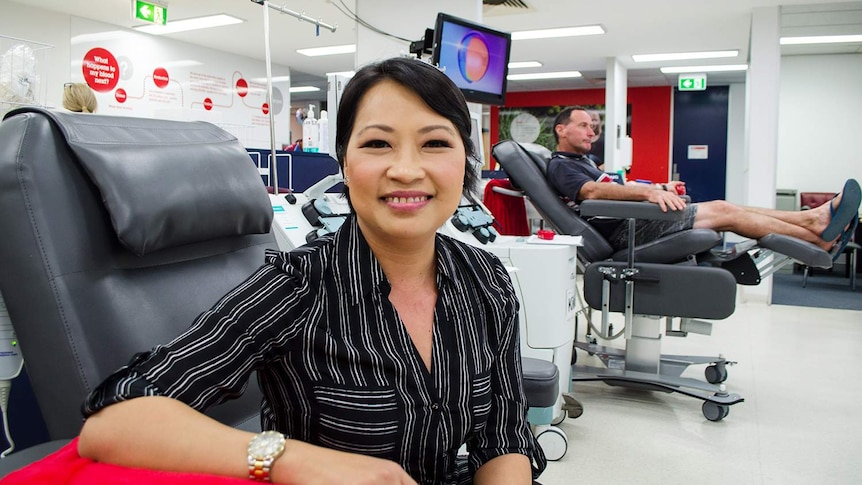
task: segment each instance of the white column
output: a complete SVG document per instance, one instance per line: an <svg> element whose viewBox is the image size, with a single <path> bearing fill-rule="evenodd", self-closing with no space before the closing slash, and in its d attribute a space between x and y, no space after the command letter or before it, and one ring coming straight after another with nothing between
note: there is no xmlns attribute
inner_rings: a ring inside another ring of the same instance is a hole
<svg viewBox="0 0 862 485"><path fill-rule="evenodd" d="M605 172L615 172L625 167L623 166L631 163L622 155L626 153L631 154L630 146L628 152L624 146L627 126L627 69L615 58L608 58L606 70L605 117L605 124L604 139L605 145L604 156Z"/></svg>
<svg viewBox="0 0 862 485"><path fill-rule="evenodd" d="M747 95L745 155L746 167L745 186L743 190L746 205L759 207L774 208L776 188L776 173L778 142L778 124L781 52L779 43L780 29L780 7L759 7L752 10L749 69L747 76ZM744 287L743 294L744 299L759 299L771 303L772 280L770 276L758 286Z"/></svg>

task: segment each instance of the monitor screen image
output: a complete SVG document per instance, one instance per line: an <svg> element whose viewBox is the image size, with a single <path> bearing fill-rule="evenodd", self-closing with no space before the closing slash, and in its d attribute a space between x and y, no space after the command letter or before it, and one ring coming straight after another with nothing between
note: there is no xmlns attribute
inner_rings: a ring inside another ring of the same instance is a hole
<svg viewBox="0 0 862 485"><path fill-rule="evenodd" d="M506 93L506 80L511 40L511 34L499 31L446 14L439 13L436 21L432 62L440 68L461 90L468 101L486 104L503 105Z"/></svg>

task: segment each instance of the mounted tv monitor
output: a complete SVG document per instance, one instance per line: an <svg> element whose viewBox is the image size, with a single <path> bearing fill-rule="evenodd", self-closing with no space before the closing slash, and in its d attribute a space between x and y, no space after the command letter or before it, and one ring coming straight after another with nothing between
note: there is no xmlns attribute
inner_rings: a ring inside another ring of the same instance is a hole
<svg viewBox="0 0 862 485"><path fill-rule="evenodd" d="M435 26L432 63L438 66L461 90L467 101L485 104L500 105L504 104L507 82L507 74L511 43L511 33L499 31L444 13L438 13Z"/></svg>

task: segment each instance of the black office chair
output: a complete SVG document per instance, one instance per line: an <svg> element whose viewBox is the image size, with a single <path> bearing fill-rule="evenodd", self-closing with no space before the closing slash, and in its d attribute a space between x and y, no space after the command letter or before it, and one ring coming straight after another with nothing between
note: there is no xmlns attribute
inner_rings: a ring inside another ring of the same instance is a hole
<svg viewBox="0 0 862 485"><path fill-rule="evenodd" d="M636 245L634 239L635 219L673 219L681 214L661 212L653 203L585 200L574 210L563 201L545 178L550 152L546 148L507 140L497 143L492 150L493 156L546 222L559 234L583 236L583 246L578 249L579 263L584 273L584 297L590 308L602 311L601 328L594 328L588 318L587 342L575 342L576 348L599 356L607 368L597 368L578 365L573 367L573 381L600 380L608 384L668 392L677 392L703 400L702 412L707 419L718 421L727 416L730 405L743 401L739 395L728 393L722 383L727 379L727 365L733 363L720 356L661 355L661 318L666 318L664 336L686 336L689 332L707 334L711 333L711 323L699 319L724 319L735 311L736 284L755 285L782 265L794 260L817 267L831 267L829 254L811 243L780 235L770 235L757 241L748 241L727 249L721 247L722 236L711 230L693 229L673 234L643 245ZM582 217L600 216L629 219L629 248L617 251ZM601 339L608 340L624 334L626 342L624 350L597 345L593 330ZM688 366L706 363L705 381L681 376ZM613 312L626 314L624 330L615 335L608 317Z"/></svg>
<svg viewBox="0 0 862 485"><path fill-rule="evenodd" d="M127 363L133 354L168 341L190 325L197 316L263 264L264 251L277 245L270 231L272 211L265 187L245 150L235 137L211 124L56 112L26 107L7 113L0 130L0 285L42 415L52 442L16 453L0 461L0 476L48 453L79 433L82 424L81 405L86 395L114 370ZM252 378L242 398L214 407L209 414L220 421L252 431L259 430L260 391Z"/></svg>

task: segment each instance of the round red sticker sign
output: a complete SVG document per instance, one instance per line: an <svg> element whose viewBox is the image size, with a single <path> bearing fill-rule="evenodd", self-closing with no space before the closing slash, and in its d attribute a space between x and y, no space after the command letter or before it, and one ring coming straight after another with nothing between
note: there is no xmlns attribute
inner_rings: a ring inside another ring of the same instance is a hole
<svg viewBox="0 0 862 485"><path fill-rule="evenodd" d="M115 97L116 101L120 103L124 103L127 99L127 94L125 90L121 88L120 88L115 91Z"/></svg>
<svg viewBox="0 0 862 485"><path fill-rule="evenodd" d="M118 63L116 59L108 50L101 48L93 48L88 51L83 58L82 69L84 79L88 86L98 92L109 92L115 88L120 78L120 72Z"/></svg>
<svg viewBox="0 0 862 485"><path fill-rule="evenodd" d="M212 109L213 107L213 102L211 98L208 97L204 99L203 104L204 108L208 111Z"/></svg>
<svg viewBox="0 0 862 485"><path fill-rule="evenodd" d="M264 114L268 114L269 112L269 106L267 103L263 103L262 108L263 115Z"/></svg>
<svg viewBox="0 0 862 485"><path fill-rule="evenodd" d="M165 68L156 68L153 73L153 80L155 85L160 88L165 88L168 84L170 80L168 73Z"/></svg>
<svg viewBox="0 0 862 485"><path fill-rule="evenodd" d="M241 78L236 81L236 89L237 95L241 97L245 97L248 93L248 83L243 79Z"/></svg>

